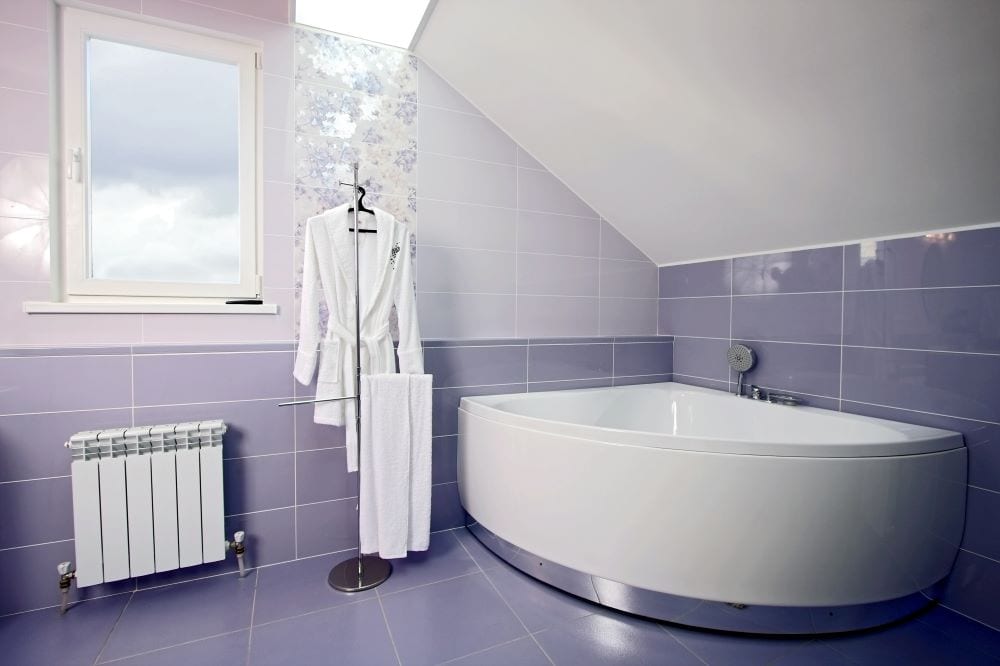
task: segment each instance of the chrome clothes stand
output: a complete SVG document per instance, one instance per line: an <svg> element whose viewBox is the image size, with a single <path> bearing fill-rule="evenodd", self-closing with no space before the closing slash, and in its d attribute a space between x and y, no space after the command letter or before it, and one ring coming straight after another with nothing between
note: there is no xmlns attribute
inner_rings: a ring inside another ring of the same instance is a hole
<svg viewBox="0 0 1000 666"><path fill-rule="evenodd" d="M354 195L353 214L354 218L355 280L355 374L354 395L329 399L298 401L279 403L279 406L291 406L343 400L354 400L355 408L355 425L358 453L358 553L356 557L345 560L335 565L328 575L328 584L335 589L345 592L358 592L376 587L388 579L392 571L391 563L375 555L365 555L361 553L361 526L360 505L362 481L361 416L361 371L360 348L361 344L360 331L360 273L359 236L361 232L358 219L359 207L359 188L358 181L359 165L356 161L353 165L353 183L339 183L343 186L352 186Z"/></svg>

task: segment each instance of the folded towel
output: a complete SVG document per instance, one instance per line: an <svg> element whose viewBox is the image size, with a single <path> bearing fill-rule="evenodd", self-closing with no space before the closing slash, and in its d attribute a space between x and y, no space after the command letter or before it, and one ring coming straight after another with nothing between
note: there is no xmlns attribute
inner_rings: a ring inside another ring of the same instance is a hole
<svg viewBox="0 0 1000 666"><path fill-rule="evenodd" d="M408 550L426 550L429 544L431 477L431 377L427 375L385 374L361 377L362 414L360 519L361 523L361 548L364 553L378 552L383 559L405 557Z"/></svg>

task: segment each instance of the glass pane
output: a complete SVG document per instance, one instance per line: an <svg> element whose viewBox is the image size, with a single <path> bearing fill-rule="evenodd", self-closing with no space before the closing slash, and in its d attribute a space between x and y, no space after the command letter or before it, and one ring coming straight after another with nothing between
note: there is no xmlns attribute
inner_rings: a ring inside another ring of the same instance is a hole
<svg viewBox="0 0 1000 666"><path fill-rule="evenodd" d="M233 65L92 38L87 48L89 124L91 277L100 279L239 284L238 67Z"/></svg>

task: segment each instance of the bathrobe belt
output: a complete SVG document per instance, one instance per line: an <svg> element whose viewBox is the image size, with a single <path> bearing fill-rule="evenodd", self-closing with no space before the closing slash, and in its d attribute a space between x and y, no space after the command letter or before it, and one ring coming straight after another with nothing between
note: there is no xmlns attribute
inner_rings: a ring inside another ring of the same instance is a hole
<svg viewBox="0 0 1000 666"><path fill-rule="evenodd" d="M369 373L376 373L391 372L390 368L394 368L394 360L392 356L392 342L388 324L374 334L361 336L361 367ZM352 348L355 341L355 333L340 323L332 320L328 322L328 336L338 339L343 348ZM387 357L386 347L389 351Z"/></svg>

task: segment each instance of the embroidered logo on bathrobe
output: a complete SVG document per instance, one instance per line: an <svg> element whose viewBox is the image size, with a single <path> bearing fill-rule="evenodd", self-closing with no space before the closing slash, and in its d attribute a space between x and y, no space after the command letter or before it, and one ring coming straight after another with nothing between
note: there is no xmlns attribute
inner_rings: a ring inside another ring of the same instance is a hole
<svg viewBox="0 0 1000 666"><path fill-rule="evenodd" d="M393 270L395 269L396 265L396 260L401 249L399 243L396 243L391 250L390 259L390 264Z"/></svg>

